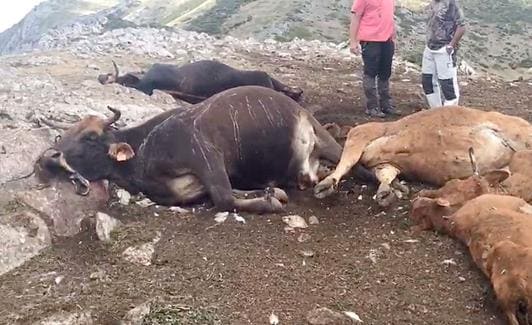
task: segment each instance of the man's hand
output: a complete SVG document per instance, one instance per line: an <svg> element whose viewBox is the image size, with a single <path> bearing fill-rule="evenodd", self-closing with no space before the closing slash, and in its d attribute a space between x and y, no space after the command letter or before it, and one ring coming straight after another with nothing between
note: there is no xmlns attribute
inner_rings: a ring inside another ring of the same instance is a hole
<svg viewBox="0 0 532 325"><path fill-rule="evenodd" d="M351 53L357 55L359 55L361 51L360 46L358 43L359 42L353 42L355 43L351 43L350 50Z"/></svg>
<svg viewBox="0 0 532 325"><path fill-rule="evenodd" d="M446 46L446 50L448 54L449 55L450 55L454 52L454 48L455 49L453 45L450 44Z"/></svg>

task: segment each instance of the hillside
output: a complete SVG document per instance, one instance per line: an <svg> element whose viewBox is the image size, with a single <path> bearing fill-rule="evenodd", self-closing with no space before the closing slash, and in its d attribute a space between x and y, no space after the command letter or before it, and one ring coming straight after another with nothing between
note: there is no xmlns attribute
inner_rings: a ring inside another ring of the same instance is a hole
<svg viewBox="0 0 532 325"><path fill-rule="evenodd" d="M260 68L286 83L304 89L302 105L313 112L318 121L354 125L370 121L364 113L361 89L359 82L360 60L332 44L316 41L297 41L289 42L241 40L231 37L216 39L206 35L179 30L129 27L104 31L99 35L85 34L86 29L45 39L39 44L51 49L0 57L0 236L0 324L126 324L131 325L184 324L188 325L267 324L272 313L278 316L281 324L318 324L309 320L309 315L321 306L339 312L356 312L365 324L426 324L427 320L440 325L477 324L500 325L503 321L488 283L469 257L467 249L450 238L430 232L415 236L410 230L409 200L405 199L383 211L372 199L376 189L347 179L341 186L339 194L325 200L316 200L310 191L289 191L290 201L286 213L278 215L240 215L247 221L241 224L229 217L223 224L214 220L214 211L206 205L173 209L146 204L141 195L131 197L113 187L111 203L100 207L93 191L87 198L75 195L71 183L44 188L36 186L34 178L5 185L6 180L29 173L38 155L51 145L60 131L40 125L35 118L44 117L62 122L76 121L89 114L107 115L107 105L120 109L124 115L117 124L119 128L135 125L156 114L176 107L176 103L170 96L158 91L151 97L133 89L98 83L97 76L112 69L111 60L115 60L124 72L144 69L154 62L187 62L214 57L236 67L249 69ZM480 78L475 80L462 80L463 104L532 119L529 103L532 82L508 83ZM397 59L392 80L392 93L401 112L409 114L425 107L417 68ZM97 231L101 215L98 210L121 222L107 243L100 241ZM296 214L308 220L313 216L320 222L300 230L287 230L281 217ZM419 185L412 184L412 198Z"/></svg>
<svg viewBox="0 0 532 325"><path fill-rule="evenodd" d="M88 22L107 20L104 27L92 33L129 25L178 27L219 36L229 35L241 38L252 37L259 40L272 38L281 41L287 41L295 38L314 39L339 43L346 40L350 0L323 0L319 1L303 0L286 1L278 0L174 0L170 1L154 0L79 0L69 1L49 0L39 5L18 24L0 35L0 53L14 53L39 47L39 40L54 28L80 29ZM463 43L461 57L478 71L485 71L510 79L521 77L527 78L532 75L532 50L529 45L532 40L532 0L509 0L488 2L477 0L461 0L470 25L469 31ZM423 0L397 0L397 20L399 27L399 54L410 61L419 64L423 43L424 23Z"/></svg>

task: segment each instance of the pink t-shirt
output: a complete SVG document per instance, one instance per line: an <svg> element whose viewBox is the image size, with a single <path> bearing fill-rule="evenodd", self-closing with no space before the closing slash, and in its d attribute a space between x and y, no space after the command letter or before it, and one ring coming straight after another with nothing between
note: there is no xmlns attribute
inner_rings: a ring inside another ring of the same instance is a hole
<svg viewBox="0 0 532 325"><path fill-rule="evenodd" d="M394 0L355 0L351 9L352 13L360 14L361 16L358 34L358 39L361 41L374 41L383 42L388 40L393 36L395 28L394 17Z"/></svg>

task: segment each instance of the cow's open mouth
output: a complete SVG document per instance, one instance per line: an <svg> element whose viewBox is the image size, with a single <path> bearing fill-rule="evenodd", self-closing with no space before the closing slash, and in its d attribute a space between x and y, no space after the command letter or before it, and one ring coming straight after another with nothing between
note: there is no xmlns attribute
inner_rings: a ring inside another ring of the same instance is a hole
<svg viewBox="0 0 532 325"><path fill-rule="evenodd" d="M73 174L69 176L69 178L74 186L75 188L75 192L80 195L85 196L89 195L90 189L90 182L85 178L77 172L74 172Z"/></svg>

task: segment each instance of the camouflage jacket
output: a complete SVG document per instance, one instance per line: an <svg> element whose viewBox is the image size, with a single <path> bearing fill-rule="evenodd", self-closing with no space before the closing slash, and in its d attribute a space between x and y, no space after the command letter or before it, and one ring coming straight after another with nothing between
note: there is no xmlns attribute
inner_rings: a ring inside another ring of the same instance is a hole
<svg viewBox="0 0 532 325"><path fill-rule="evenodd" d="M428 47L433 50L437 50L450 43L458 26L464 26L465 24L464 16L462 11L458 4L458 0L432 0L427 9L428 11L428 16L426 40Z"/></svg>

